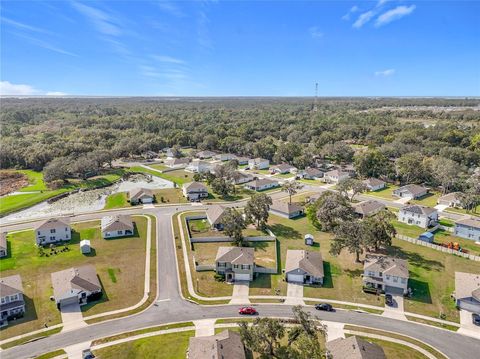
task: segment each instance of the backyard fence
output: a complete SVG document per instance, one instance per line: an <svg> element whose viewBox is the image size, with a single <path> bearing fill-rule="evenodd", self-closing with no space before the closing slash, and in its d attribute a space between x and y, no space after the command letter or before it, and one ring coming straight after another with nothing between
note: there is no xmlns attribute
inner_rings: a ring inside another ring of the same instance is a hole
<svg viewBox="0 0 480 359"><path fill-rule="evenodd" d="M397 233L396 238L412 243L423 246L428 247L441 252L452 254L469 259L475 261L480 261L480 256L477 256L472 254L460 252L443 246L413 238L406 236L398 234Z"/></svg>
<svg viewBox="0 0 480 359"><path fill-rule="evenodd" d="M225 236L219 236L215 237L190 237L190 242L193 243L204 243L225 242L233 242L234 240L233 238ZM254 237L244 237L244 241L257 242L263 242L274 241L276 237L266 236L258 236Z"/></svg>

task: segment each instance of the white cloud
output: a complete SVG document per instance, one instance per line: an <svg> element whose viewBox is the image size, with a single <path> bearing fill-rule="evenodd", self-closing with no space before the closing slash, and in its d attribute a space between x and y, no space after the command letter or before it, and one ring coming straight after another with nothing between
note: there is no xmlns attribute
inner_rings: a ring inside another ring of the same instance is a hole
<svg viewBox="0 0 480 359"><path fill-rule="evenodd" d="M309 31L312 38L321 38L325 35L324 34L317 26L312 26L314 27L310 27Z"/></svg>
<svg viewBox="0 0 480 359"><path fill-rule="evenodd" d="M373 74L376 76L381 77L387 77L391 76L395 74L395 69L387 69L385 70L381 71L377 71Z"/></svg>
<svg viewBox="0 0 480 359"><path fill-rule="evenodd" d="M46 49L65 55L73 56L77 57L78 55L69 51L62 49L51 43L31 36L26 35L22 33L12 32L12 34L18 37L25 39L32 44L42 48Z"/></svg>
<svg viewBox="0 0 480 359"><path fill-rule="evenodd" d="M375 23L375 26L378 27L385 25L391 22L399 19L410 14L414 11L416 7L415 5L408 6L401 5L384 13L378 17Z"/></svg>
<svg viewBox="0 0 480 359"><path fill-rule="evenodd" d="M101 10L78 2L72 2L73 7L79 12L89 19L93 24L98 31L105 35L118 36L122 33L118 20L112 16Z"/></svg>
<svg viewBox="0 0 480 359"><path fill-rule="evenodd" d="M26 30L34 32L47 34L51 34L52 33L44 29L26 24L16 21L3 17L2 16L1 21L4 23L14 27L21 30Z"/></svg>
<svg viewBox="0 0 480 359"><path fill-rule="evenodd" d="M36 95L59 96L65 96L66 93L54 91L46 91L39 90L30 85L24 84L13 84L8 81L0 81L0 95L5 96L31 96Z"/></svg>
<svg viewBox="0 0 480 359"><path fill-rule="evenodd" d="M374 11L371 10L361 14L353 24L352 26L355 28L360 28L372 19L376 14Z"/></svg>
<svg viewBox="0 0 480 359"><path fill-rule="evenodd" d="M383 5L389 1L391 0L379 0L376 5L376 7L379 7Z"/></svg>
<svg viewBox="0 0 480 359"><path fill-rule="evenodd" d="M165 0L161 0L157 2L157 3L160 8L161 9L166 12L174 16L179 17L184 17L185 15L183 11L174 3L170 1Z"/></svg>
<svg viewBox="0 0 480 359"><path fill-rule="evenodd" d="M186 62L180 59L169 56L161 55L151 55L153 56L151 57L160 62L167 63L177 64L181 65L186 64Z"/></svg>
<svg viewBox="0 0 480 359"><path fill-rule="evenodd" d="M348 12L344 15L343 15L341 19L346 21L350 20L351 14L355 13L360 10L358 6L354 5L356 6L352 6Z"/></svg>

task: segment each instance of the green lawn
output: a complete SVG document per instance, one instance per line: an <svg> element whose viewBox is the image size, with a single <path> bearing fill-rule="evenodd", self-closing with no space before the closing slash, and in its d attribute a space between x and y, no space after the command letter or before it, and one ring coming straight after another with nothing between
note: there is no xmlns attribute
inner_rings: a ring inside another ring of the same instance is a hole
<svg viewBox="0 0 480 359"><path fill-rule="evenodd" d="M474 211L469 211L468 213L465 209L457 208L452 208L450 207L444 210L447 212L458 213L471 215L474 216L480 216L480 205L478 205Z"/></svg>
<svg viewBox="0 0 480 359"><path fill-rule="evenodd" d="M60 323L60 315L54 303L49 298L53 293L50 276L51 273L78 265L93 264L96 268L105 293L104 297L100 301L81 307L86 316L134 305L143 297L145 262L146 219L142 217L134 217L137 230L134 236L118 239L102 240L98 221L81 223L73 225L72 239L68 245L68 251L63 251L64 245L57 247L57 254L52 254L51 249L45 249L46 256L39 256L38 249L35 244L33 230L26 231L9 234L7 238L10 251L8 257L0 259L0 272L3 277L19 273L22 278L26 304L26 313L25 317L0 330L0 335L2 339L43 328L46 322L49 326ZM85 255L81 254L78 245L81 239L90 239L93 248L92 253ZM109 275L113 270L116 282Z"/></svg>
<svg viewBox="0 0 480 359"><path fill-rule="evenodd" d="M276 174L272 177L275 178L290 178L295 177L295 174L289 173L285 173L287 174Z"/></svg>
<svg viewBox="0 0 480 359"><path fill-rule="evenodd" d="M179 170L169 171L164 173L154 172L156 171L151 171L155 176L168 180L175 183L179 186L181 186L185 183L191 182L193 181L193 177L194 173L188 172L182 169L177 169Z"/></svg>
<svg viewBox="0 0 480 359"><path fill-rule="evenodd" d="M438 204L437 203L438 198L442 195L438 192L431 192L419 199L410 201L411 203L418 204L429 207L434 207Z"/></svg>
<svg viewBox="0 0 480 359"><path fill-rule="evenodd" d="M110 209L117 208L128 207L131 205L128 201L128 194L125 192L119 192L121 193L117 193L110 195L107 197L104 209Z"/></svg>
<svg viewBox="0 0 480 359"><path fill-rule="evenodd" d="M165 188L167 189L154 190L155 198L156 198L156 202L160 204L163 203L188 203L187 199L183 196L182 190L179 188Z"/></svg>
<svg viewBox="0 0 480 359"><path fill-rule="evenodd" d="M365 340L372 343L377 344L383 348L385 355L387 359L396 359L400 358L417 359L427 359L427 357L421 353L405 345L400 344L392 342L386 340L382 340L368 337L360 337Z"/></svg>
<svg viewBox="0 0 480 359"><path fill-rule="evenodd" d="M468 250L470 254L471 253L475 255L480 255L480 245L476 244L475 241L462 238L454 235L450 232L440 229L439 229L434 232L435 236L434 242L438 244L444 243L448 243L447 244L451 242L459 244L461 248Z"/></svg>
<svg viewBox="0 0 480 359"><path fill-rule="evenodd" d="M365 193L366 195L378 197L390 200L394 200L398 199L397 197L393 196L393 191L398 188L398 186L390 184L387 187L381 190L377 191L373 191Z"/></svg>
<svg viewBox="0 0 480 359"><path fill-rule="evenodd" d="M13 212L30 207L62 193L68 192L70 190L67 188L62 188L62 189L33 193L20 194L16 195L1 197L0 200L0 215L6 215Z"/></svg>
<svg viewBox="0 0 480 359"><path fill-rule="evenodd" d="M398 234L404 235L413 238L418 238L419 235L427 231L426 230L426 229L419 227L415 225L409 225L405 223L401 222L397 220L392 220L392 223L396 230Z"/></svg>
<svg viewBox="0 0 480 359"><path fill-rule="evenodd" d="M18 172L25 174L27 176L29 183L29 185L18 190L22 192L37 191L41 191L48 190L48 189L43 179L43 174L42 172L38 172L31 170L19 170Z"/></svg>
<svg viewBox="0 0 480 359"><path fill-rule="evenodd" d="M158 170L162 171L169 168L169 167L166 166L162 164L153 164L148 166Z"/></svg>
<svg viewBox="0 0 480 359"><path fill-rule="evenodd" d="M128 342L93 351L95 356L104 359L128 359L145 358L168 359L183 359L185 357L189 342L189 338L195 336L195 331L185 331L187 332L182 332L160 335Z"/></svg>

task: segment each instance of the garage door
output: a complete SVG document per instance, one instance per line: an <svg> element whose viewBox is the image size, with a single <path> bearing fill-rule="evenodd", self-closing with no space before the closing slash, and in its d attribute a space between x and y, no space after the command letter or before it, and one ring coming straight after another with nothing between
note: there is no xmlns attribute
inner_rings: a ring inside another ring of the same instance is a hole
<svg viewBox="0 0 480 359"><path fill-rule="evenodd" d="M72 296L74 297L65 298L60 300L60 306L63 307L71 304L75 304L78 303L78 297L76 296Z"/></svg>
<svg viewBox="0 0 480 359"><path fill-rule="evenodd" d="M144 198L143 200L142 198L142 203L146 204L148 203L152 203L153 201L153 199L151 198Z"/></svg>
<svg viewBox="0 0 480 359"><path fill-rule="evenodd" d="M288 282L292 282L303 283L304 279L303 275L293 274L288 274L287 276L287 280Z"/></svg>
<svg viewBox="0 0 480 359"><path fill-rule="evenodd" d="M240 274L235 274L235 280L237 281L244 280L249 281L250 279L250 275L248 273L242 274L238 273Z"/></svg>

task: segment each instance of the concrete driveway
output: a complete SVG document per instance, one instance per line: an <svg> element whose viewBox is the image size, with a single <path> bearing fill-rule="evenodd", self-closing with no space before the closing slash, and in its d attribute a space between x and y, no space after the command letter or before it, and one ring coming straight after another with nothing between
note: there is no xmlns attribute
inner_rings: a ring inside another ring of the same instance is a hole
<svg viewBox="0 0 480 359"><path fill-rule="evenodd" d="M394 203L405 204L411 200L413 199L409 197L402 197L404 198L400 198L394 201Z"/></svg>
<svg viewBox="0 0 480 359"><path fill-rule="evenodd" d="M233 289L232 298L230 302L230 304L250 304L249 295L249 286L250 282L248 281L236 281L233 285Z"/></svg>
<svg viewBox="0 0 480 359"><path fill-rule="evenodd" d="M460 333L480 339L480 327L477 326L473 324L472 319L472 313L462 309L460 311L460 320L461 328L457 331Z"/></svg>
<svg viewBox="0 0 480 359"><path fill-rule="evenodd" d="M385 310L383 314L383 316L384 316L400 320L407 320L407 319L404 313L404 299L403 295L399 294L390 293L388 294L392 294L393 300L393 305L389 307L386 303L385 306Z"/></svg>
<svg viewBox="0 0 480 359"><path fill-rule="evenodd" d="M77 302L76 304L72 304L62 307L60 311L62 319L63 327L62 331L67 331L80 328L88 325L83 319L83 317L80 306Z"/></svg>
<svg viewBox="0 0 480 359"><path fill-rule="evenodd" d="M286 304L293 305L303 305L305 304L303 300L303 284L297 283L289 282L287 286L287 297L285 301Z"/></svg>

